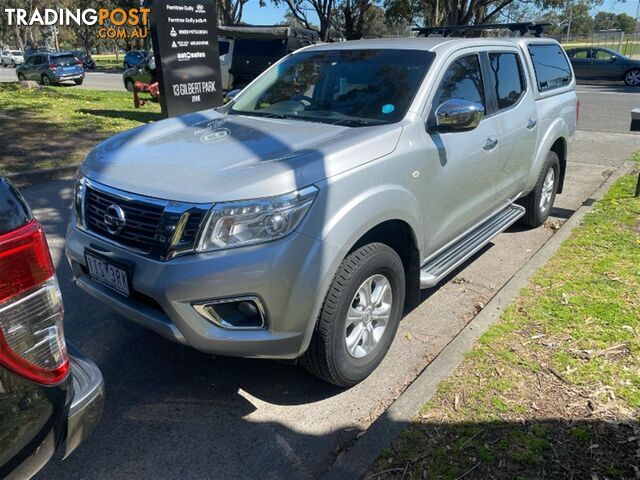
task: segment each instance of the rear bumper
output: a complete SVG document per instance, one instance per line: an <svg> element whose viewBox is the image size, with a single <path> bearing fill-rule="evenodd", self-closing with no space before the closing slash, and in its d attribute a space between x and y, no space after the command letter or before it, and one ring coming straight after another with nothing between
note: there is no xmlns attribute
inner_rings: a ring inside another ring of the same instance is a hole
<svg viewBox="0 0 640 480"><path fill-rule="evenodd" d="M88 436L100 419L103 410L104 400L104 382L101 372L95 364L81 355L75 348L69 345L71 373L74 394L70 408L67 421L66 444L64 448L64 458L71 454Z"/></svg>
<svg viewBox="0 0 640 480"><path fill-rule="evenodd" d="M61 82L66 81L70 81L75 80L84 79L85 75L84 73L79 73L81 74L72 74L56 76L56 81Z"/></svg>

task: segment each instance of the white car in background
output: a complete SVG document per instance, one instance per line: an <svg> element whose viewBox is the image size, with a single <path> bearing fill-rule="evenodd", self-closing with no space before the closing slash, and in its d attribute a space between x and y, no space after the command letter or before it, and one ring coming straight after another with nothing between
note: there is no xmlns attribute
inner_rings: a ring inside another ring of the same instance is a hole
<svg viewBox="0 0 640 480"><path fill-rule="evenodd" d="M24 63L24 58L22 53L18 50L12 50L4 49L0 54L0 64L4 67L10 66L15 67L20 64Z"/></svg>

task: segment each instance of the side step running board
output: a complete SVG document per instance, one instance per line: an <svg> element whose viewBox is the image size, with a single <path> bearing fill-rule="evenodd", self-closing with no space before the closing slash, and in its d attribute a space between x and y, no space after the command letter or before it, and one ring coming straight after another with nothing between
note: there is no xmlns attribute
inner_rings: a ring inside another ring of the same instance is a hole
<svg viewBox="0 0 640 480"><path fill-rule="evenodd" d="M429 288L434 286L447 275L487 244L495 236L506 229L525 214L525 210L521 205L511 204L479 225L455 243L449 246L427 261L421 268L420 280L421 288Z"/></svg>

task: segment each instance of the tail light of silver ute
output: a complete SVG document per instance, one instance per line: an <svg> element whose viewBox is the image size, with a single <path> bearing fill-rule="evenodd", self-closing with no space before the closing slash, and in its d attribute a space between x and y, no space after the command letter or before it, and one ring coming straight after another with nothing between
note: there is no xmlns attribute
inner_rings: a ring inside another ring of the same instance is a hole
<svg viewBox="0 0 640 480"><path fill-rule="evenodd" d="M33 220L25 225L0 236L0 364L17 374L36 382L47 385L56 384L65 378L69 370L69 361L63 333L63 305L46 239L39 223Z"/></svg>

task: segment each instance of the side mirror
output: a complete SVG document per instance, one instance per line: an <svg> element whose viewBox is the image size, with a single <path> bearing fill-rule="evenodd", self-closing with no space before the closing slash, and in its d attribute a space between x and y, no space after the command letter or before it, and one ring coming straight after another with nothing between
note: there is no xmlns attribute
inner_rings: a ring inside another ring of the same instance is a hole
<svg viewBox="0 0 640 480"><path fill-rule="evenodd" d="M613 55L610 57L610 61L613 62L617 61L617 56Z"/></svg>
<svg viewBox="0 0 640 480"><path fill-rule="evenodd" d="M451 99L440 105L436 110L435 115L436 127L438 131L465 131L475 129L481 121L484 115L485 110L483 105L473 102L461 99Z"/></svg>

